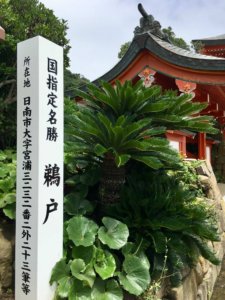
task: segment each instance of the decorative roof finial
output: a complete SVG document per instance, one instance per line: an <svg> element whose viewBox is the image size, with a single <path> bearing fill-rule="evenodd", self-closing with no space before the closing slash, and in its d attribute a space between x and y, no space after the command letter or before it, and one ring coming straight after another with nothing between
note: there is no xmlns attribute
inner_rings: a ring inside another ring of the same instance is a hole
<svg viewBox="0 0 225 300"><path fill-rule="evenodd" d="M138 5L138 9L141 14L144 18L148 18L148 14L147 13L143 7L143 6L140 2Z"/></svg>
<svg viewBox="0 0 225 300"><path fill-rule="evenodd" d="M148 15L140 2L138 5L138 9L142 16L140 20L140 26L137 26L134 31L135 36L136 35L141 34L148 32L149 32L160 38L165 40L168 41L168 37L161 31L161 25L157 20L156 21L152 15Z"/></svg>

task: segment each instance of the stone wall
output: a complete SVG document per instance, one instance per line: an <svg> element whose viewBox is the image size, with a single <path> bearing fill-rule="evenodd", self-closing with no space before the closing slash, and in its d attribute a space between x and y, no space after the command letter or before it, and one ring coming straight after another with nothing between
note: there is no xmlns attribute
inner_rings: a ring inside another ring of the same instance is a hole
<svg viewBox="0 0 225 300"><path fill-rule="evenodd" d="M218 138L219 142L218 144L213 145L212 152L212 161L213 169L217 177L217 179L220 183L221 182L225 183L225 154L224 156L225 150L225 137L221 134L219 134L217 138Z"/></svg>
<svg viewBox="0 0 225 300"><path fill-rule="evenodd" d="M186 270L185 274L183 278L183 283L180 287L172 289L167 297L167 298L175 300L207 300L211 298L213 290L213 288L219 273L220 273L221 265L217 266L213 265L206 260L201 257L195 269L191 270ZM221 237L221 242L215 242L211 243L211 246L214 250L218 258L222 261L224 256L225 250L225 201L224 201L219 188L214 174L212 168L210 164L206 162L202 166L197 169L198 174L207 196L210 205L212 204L216 208L218 219L219 230ZM218 300L222 300L224 298L218 298ZM220 186L223 188L225 186Z"/></svg>

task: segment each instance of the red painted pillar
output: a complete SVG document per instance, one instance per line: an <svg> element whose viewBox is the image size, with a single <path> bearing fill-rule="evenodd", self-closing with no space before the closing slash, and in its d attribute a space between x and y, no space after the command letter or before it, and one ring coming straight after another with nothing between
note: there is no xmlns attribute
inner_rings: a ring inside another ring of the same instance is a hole
<svg viewBox="0 0 225 300"><path fill-rule="evenodd" d="M206 159L206 134L204 133L198 133L198 159Z"/></svg>
<svg viewBox="0 0 225 300"><path fill-rule="evenodd" d="M186 157L186 136L183 136L182 139L182 143L180 143L180 152L183 157Z"/></svg>

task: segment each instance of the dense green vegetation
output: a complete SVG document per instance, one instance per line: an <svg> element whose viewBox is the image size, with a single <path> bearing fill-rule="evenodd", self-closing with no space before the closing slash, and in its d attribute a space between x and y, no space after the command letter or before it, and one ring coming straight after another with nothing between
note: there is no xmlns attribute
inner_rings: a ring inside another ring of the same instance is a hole
<svg viewBox="0 0 225 300"><path fill-rule="evenodd" d="M199 52L202 49L204 45L200 42L192 42L191 40L191 45L188 44L183 38L179 37L177 37L173 30L171 26L166 27L168 28L163 28L162 31L168 38L170 42L174 45L178 47L187 50L191 50L192 48L195 52ZM122 58L128 49L131 43L130 40L129 42L125 42L125 43L121 45L120 50L118 54L118 58Z"/></svg>
<svg viewBox="0 0 225 300"><path fill-rule="evenodd" d="M184 163L177 153L171 149L164 135L166 129L190 128L196 130L215 132L210 117L198 117L194 118L190 116L204 108L205 104L191 103L188 95L179 96L170 91L163 93L157 85L147 89L139 82L133 87L129 81L122 85L118 82L114 88L104 82L100 88L89 84L86 92L78 90L78 94L86 99L86 105L77 105L69 100L65 100L65 188L64 211L64 258L55 265L50 283L58 282L56 298L81 299L123 299L124 291L137 296L141 295L152 282L159 279L163 272L169 277L172 285L178 285L181 281L183 268L195 266L200 255L215 264L220 263L208 246L207 241L219 241L214 211L208 206L194 169L191 165ZM0 186L1 198L1 214L14 219L15 201L15 155L13 151L5 151L0 154L1 172Z"/></svg>
<svg viewBox="0 0 225 300"><path fill-rule="evenodd" d="M70 48L69 41L66 35L68 27L67 22L56 17L52 10L48 9L41 3L37 0L25 0L21 1L17 0L0 0L0 24L6 31L6 38L4 42L0 44L0 121L0 149L5 149L11 147L15 147L16 143L16 57L16 53L17 43L35 36L40 35L61 46L64 48L64 60L65 74L64 78L65 94L69 96L74 88L80 86L88 80L79 74L74 74L67 69L69 66L69 58L68 54Z"/></svg>
<svg viewBox="0 0 225 300"><path fill-rule="evenodd" d="M14 150L6 150L4 151L0 151L0 218L7 217L10 219L14 219L15 217L15 211L16 193L15 195L16 189L16 155Z"/></svg>
<svg viewBox="0 0 225 300"><path fill-rule="evenodd" d="M66 194L64 203L65 213L64 258L55 265L50 283L57 282L56 299L79 299L123 299L125 292L138 296L153 282L161 278L162 273L169 277L172 285L180 285L183 267L194 267L201 255L216 265L220 263L208 245L208 241L219 241L215 213L207 204L196 174L194 166L183 162L177 153L170 148L164 134L167 129L188 128L197 131L217 132L212 126L212 118L190 116L204 108L205 104L191 103L189 95L177 95L173 92L169 91L163 93L159 87L155 86L146 89L140 82L133 86L128 81L122 86L118 81L114 88L105 82L99 88L89 83L86 92L78 90L76 94L85 99L86 105L79 105L66 101L65 130L65 161L66 173L65 188Z"/></svg>
<svg viewBox="0 0 225 300"><path fill-rule="evenodd" d="M133 86L128 80L123 86L119 81L114 87L103 81L99 87L88 83L86 91L75 89L88 81L79 74L73 74L66 68L65 73L65 89L67 97L75 90L77 95L85 100L85 105L78 105L65 98L65 147L64 162L65 166L64 231L64 257L54 266L50 283L56 283L57 287L55 299L84 300L123 300L126 292L144 298L143 293L153 282L159 280L164 275L169 277L172 285L180 284L183 267L195 267L200 254L214 264L220 263L208 245L208 241L219 241L215 213L207 203L193 165L183 162L178 153L171 148L165 137L166 129L186 129L211 133L216 133L210 116L195 116L208 104L191 102L191 95L178 95L173 91L162 92L160 87L145 88L140 81ZM6 41L0 45L0 93L0 217L10 220L15 219L16 160L15 156L16 132L15 116L16 112L16 43L39 34L64 47L65 51L65 68L69 65L68 53L70 46L66 36L67 22L59 19L49 10L36 0L0 0L1 13L0 23L7 31ZM166 33L177 40L170 26ZM179 38L179 46L183 43Z"/></svg>

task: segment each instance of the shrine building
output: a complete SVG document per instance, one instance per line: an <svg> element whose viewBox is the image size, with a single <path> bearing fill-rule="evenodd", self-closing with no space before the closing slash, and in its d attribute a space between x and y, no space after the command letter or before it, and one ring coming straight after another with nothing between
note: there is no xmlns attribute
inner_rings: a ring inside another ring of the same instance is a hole
<svg viewBox="0 0 225 300"><path fill-rule="evenodd" d="M141 4L138 7L142 15L139 26L134 29L134 37L129 48L121 60L110 70L92 83L98 84L100 80L108 81L113 85L117 79L123 83L128 79L134 83L139 80L143 80L143 84L148 87L154 84L159 85L164 89L176 90L180 93L192 93L193 97L192 101L203 102L208 102L208 106L201 114L212 115L218 122L221 133L225 136L224 123L225 125L225 35L209 38L194 40L202 43L201 53L195 53L175 46L169 41L167 36L162 32L160 23L151 16L146 13ZM212 149L215 144L221 143L218 138L210 137L203 133L199 133L184 131L171 130L166 133L172 147L176 148L183 155L188 158L205 159L212 160ZM225 171L225 159L224 161L224 173Z"/></svg>

